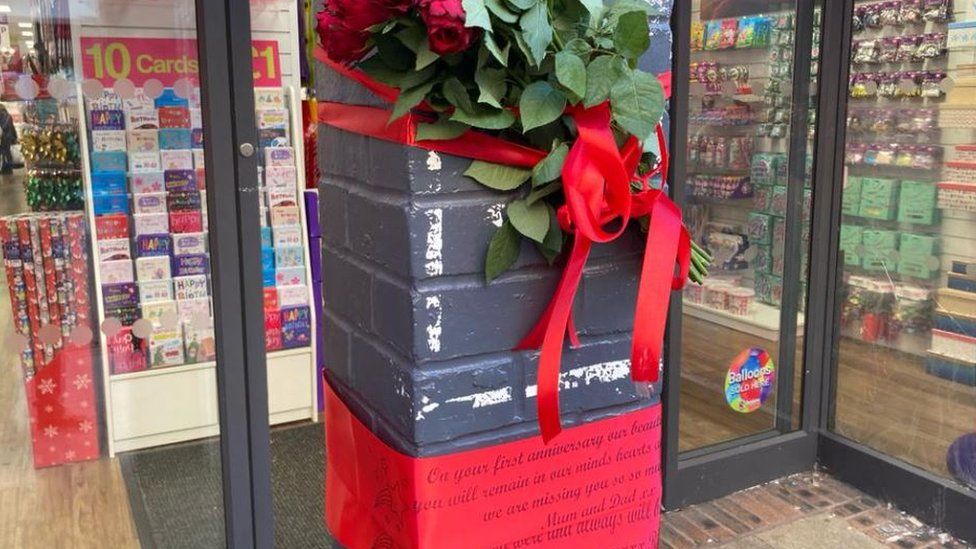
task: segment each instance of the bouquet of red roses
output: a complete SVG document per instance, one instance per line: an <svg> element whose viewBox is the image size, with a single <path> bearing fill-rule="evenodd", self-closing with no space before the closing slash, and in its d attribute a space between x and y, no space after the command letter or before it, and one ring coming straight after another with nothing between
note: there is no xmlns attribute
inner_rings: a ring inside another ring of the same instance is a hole
<svg viewBox="0 0 976 549"><path fill-rule="evenodd" d="M606 5L602 0L327 0L317 20L322 47L319 58L393 103L391 111L339 104L320 106L321 122L341 129L476 159L464 174L489 188L516 194L506 208L505 219L488 246L485 273L489 282L509 268L518 258L523 238L529 239L550 262L569 248L560 285L536 328L518 345L522 349L540 348L538 407L543 436L548 440L559 432L558 375L564 336L576 341L571 315L572 305L592 244L615 241L635 219L648 234L637 300L631 368L635 382L656 382L670 293L690 280L702 282L710 256L690 239L679 211L660 188L667 170L665 138L660 125L665 99L659 78L638 68L638 60L650 46L649 18L655 9L644 0L617 0Z"/></svg>

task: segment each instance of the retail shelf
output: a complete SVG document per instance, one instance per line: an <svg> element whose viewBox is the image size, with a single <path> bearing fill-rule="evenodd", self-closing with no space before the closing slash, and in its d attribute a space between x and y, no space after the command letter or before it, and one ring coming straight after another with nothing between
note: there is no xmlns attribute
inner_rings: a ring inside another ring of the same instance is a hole
<svg viewBox="0 0 976 549"><path fill-rule="evenodd" d="M127 380L151 377L178 374L191 371L207 369L212 369L216 367L216 362L211 361L203 363L167 367L153 368L141 371L135 372L111 375L111 380Z"/></svg>
<svg viewBox="0 0 976 549"><path fill-rule="evenodd" d="M760 303L753 303L750 315L745 317L737 316L727 312L709 308L705 305L685 301L683 305L685 314L731 329L752 335L766 340L775 341L779 339L781 309ZM798 315L797 324L798 329L804 326L804 315ZM797 332L802 334L801 329Z"/></svg>

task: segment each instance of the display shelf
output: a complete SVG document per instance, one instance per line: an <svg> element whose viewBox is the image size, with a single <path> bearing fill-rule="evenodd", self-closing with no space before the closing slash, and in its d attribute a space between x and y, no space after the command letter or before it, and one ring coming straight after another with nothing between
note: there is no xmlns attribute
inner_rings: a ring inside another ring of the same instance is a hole
<svg viewBox="0 0 976 549"><path fill-rule="evenodd" d="M693 317L731 329L771 341L779 340L781 309L772 306L756 302L752 304L749 316L737 316L725 311L715 310L703 304L694 303L686 300L683 305L685 313ZM798 333L802 333L801 329L805 323L805 316L799 313L797 321Z"/></svg>
<svg viewBox="0 0 976 549"><path fill-rule="evenodd" d="M137 372L124 373L111 375L111 380L127 380L162 376L180 372L200 370L213 369L216 365L216 361L210 361L197 364L190 364L179 366L150 369Z"/></svg>

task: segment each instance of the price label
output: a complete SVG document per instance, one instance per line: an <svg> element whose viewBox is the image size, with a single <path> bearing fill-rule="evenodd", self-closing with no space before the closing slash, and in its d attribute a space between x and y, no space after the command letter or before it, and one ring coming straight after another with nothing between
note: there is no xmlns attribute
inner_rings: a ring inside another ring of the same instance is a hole
<svg viewBox="0 0 976 549"><path fill-rule="evenodd" d="M116 80L127 79L137 86L141 86L150 79L159 80L165 86L172 86L178 80L184 78L197 82L199 78L200 67L196 39L138 38L86 37L81 39L83 78L99 80L105 87L114 87ZM254 40L251 46L254 87L279 87L282 83L279 44L274 40Z"/></svg>

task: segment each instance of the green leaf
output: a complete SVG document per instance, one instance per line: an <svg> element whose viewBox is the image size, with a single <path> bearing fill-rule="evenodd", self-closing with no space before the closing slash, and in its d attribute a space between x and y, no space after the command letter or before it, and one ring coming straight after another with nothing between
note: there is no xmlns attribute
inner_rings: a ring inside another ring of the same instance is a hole
<svg viewBox="0 0 976 549"><path fill-rule="evenodd" d="M563 165L570 149L567 144L561 144L534 167L533 172L533 186L536 187L555 180L561 176Z"/></svg>
<svg viewBox="0 0 976 549"><path fill-rule="evenodd" d="M505 23L513 24L517 22L519 17L519 14L509 9L502 0L485 0L485 3L489 11Z"/></svg>
<svg viewBox="0 0 976 549"><path fill-rule="evenodd" d="M546 197L562 189L562 181L555 181L535 189L526 197L526 202L533 204Z"/></svg>
<svg viewBox="0 0 976 549"><path fill-rule="evenodd" d="M458 109L469 112L474 110L473 104L466 88L457 78L451 77L443 84L443 93L448 102Z"/></svg>
<svg viewBox="0 0 976 549"><path fill-rule="evenodd" d="M536 66L540 65L546 54L547 50L553 39L553 29L550 23L546 2L536 4L523 14L520 19L520 24L522 31L521 35L532 54L531 58Z"/></svg>
<svg viewBox="0 0 976 549"><path fill-rule="evenodd" d="M435 80L430 80L418 86L401 91L400 95L394 105L393 111L391 115L390 122L397 120L423 101L433 88L436 82Z"/></svg>
<svg viewBox="0 0 976 549"><path fill-rule="evenodd" d="M419 26L410 26L403 29L396 33L397 38L412 51L417 52L427 37L425 30Z"/></svg>
<svg viewBox="0 0 976 549"><path fill-rule="evenodd" d="M601 12L603 8L603 0L579 0L579 1L591 15L596 14Z"/></svg>
<svg viewBox="0 0 976 549"><path fill-rule="evenodd" d="M516 230L523 235L539 243L543 243L550 227L550 213L547 205L537 202L531 205L524 200L517 200L510 203L507 208L508 219Z"/></svg>
<svg viewBox="0 0 976 549"><path fill-rule="evenodd" d="M618 78L611 89L610 96L614 120L627 132L640 139L648 138L661 118L664 106L664 100L662 87L657 77L642 71L630 71Z"/></svg>
<svg viewBox="0 0 976 549"><path fill-rule="evenodd" d="M547 205L550 213L550 225L546 237L542 243L535 243L538 250L546 259L551 266L562 251L564 240L564 234L558 222L557 216L551 206Z"/></svg>
<svg viewBox="0 0 976 549"><path fill-rule="evenodd" d="M609 99L611 86L619 79L621 75L629 70L623 58L615 56L606 55L595 58L587 67L587 89L584 99L584 107L591 107L599 104Z"/></svg>
<svg viewBox="0 0 976 549"><path fill-rule="evenodd" d="M516 189L523 183L528 180L531 175L531 171L504 165L475 160L472 162L469 168L463 174L476 180L483 185L496 190L504 191L508 191Z"/></svg>
<svg viewBox="0 0 976 549"><path fill-rule="evenodd" d="M523 128L526 131L548 124L558 119L563 113L566 107L567 101L565 94L545 81L537 81L526 87L522 94L519 105Z"/></svg>
<svg viewBox="0 0 976 549"><path fill-rule="evenodd" d="M424 123L418 124L416 135L416 140L440 140L453 139L462 135L470 129L468 125L448 120L441 120L435 123Z"/></svg>
<svg viewBox="0 0 976 549"><path fill-rule="evenodd" d="M486 281L489 283L507 270L517 261L521 247L521 238L510 222L505 221L492 237L487 250L485 271Z"/></svg>
<svg viewBox="0 0 976 549"><path fill-rule="evenodd" d="M579 98L584 97L587 89L586 81L587 77L586 72L586 66L581 58L569 52L563 51L555 55L555 72L558 82L563 86L569 90Z"/></svg>
<svg viewBox="0 0 976 549"><path fill-rule="evenodd" d="M512 6L519 10L524 11L529 9L536 5L546 3L542 0L507 0L507 3Z"/></svg>
<svg viewBox="0 0 976 549"><path fill-rule="evenodd" d="M501 102L505 96L507 89L507 85L505 81L505 70L501 69L481 68L475 74L475 81L479 88L480 94L478 98L478 102L487 104L498 108L502 108Z"/></svg>
<svg viewBox="0 0 976 549"><path fill-rule="evenodd" d="M504 48L501 48L494 37L492 33L485 33L484 38L484 45L491 54L503 65L507 66L510 48L510 44L506 44Z"/></svg>
<svg viewBox="0 0 976 549"><path fill-rule="evenodd" d="M580 38L574 38L565 44L563 51L571 53L583 59L587 59L592 52L592 48L588 42Z"/></svg>
<svg viewBox="0 0 976 549"><path fill-rule="evenodd" d="M629 59L635 59L641 56L648 48L650 44L650 31L646 11L633 11L623 14L620 18L614 30L614 44L617 52Z"/></svg>
<svg viewBox="0 0 976 549"><path fill-rule="evenodd" d="M492 29L490 18L485 4L485 0L462 0L462 6L466 14L465 27L478 27L490 32Z"/></svg>
<svg viewBox="0 0 976 549"><path fill-rule="evenodd" d="M514 35L515 41L519 49L523 54L526 60L533 66L538 66L541 62L535 58L532 50L522 33L515 33Z"/></svg>
<svg viewBox="0 0 976 549"><path fill-rule="evenodd" d="M479 104L474 106L472 111L468 112L457 109L451 117L452 120L470 125L471 126L484 129L497 130L506 129L512 126L516 119L515 115L509 110L488 107Z"/></svg>
<svg viewBox="0 0 976 549"><path fill-rule="evenodd" d="M433 52L430 48L428 39L425 36L417 51L416 70L421 70L429 66L440 58L439 54Z"/></svg>

